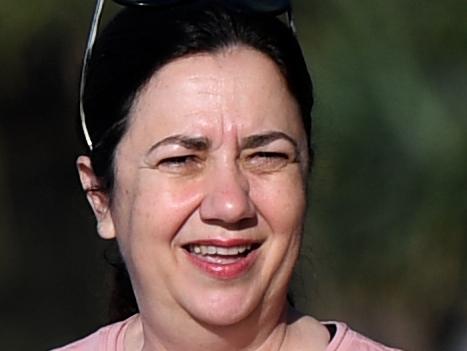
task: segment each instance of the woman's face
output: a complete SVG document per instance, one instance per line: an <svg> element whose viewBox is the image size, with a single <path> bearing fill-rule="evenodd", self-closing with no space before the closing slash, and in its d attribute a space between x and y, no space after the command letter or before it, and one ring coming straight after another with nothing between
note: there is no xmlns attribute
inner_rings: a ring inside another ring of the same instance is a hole
<svg viewBox="0 0 467 351"><path fill-rule="evenodd" d="M169 317L188 315L207 324L230 325L250 316L255 312L274 308L284 300L290 275L298 254L305 207L305 181L307 173L307 142L296 101L292 98L276 65L268 58L257 51L243 47L236 47L217 54L202 54L181 58L166 65L154 75L136 99L131 113L128 130L118 147L115 158L116 181L111 206L101 231L105 237L116 236L129 271L142 314L150 310Z"/></svg>

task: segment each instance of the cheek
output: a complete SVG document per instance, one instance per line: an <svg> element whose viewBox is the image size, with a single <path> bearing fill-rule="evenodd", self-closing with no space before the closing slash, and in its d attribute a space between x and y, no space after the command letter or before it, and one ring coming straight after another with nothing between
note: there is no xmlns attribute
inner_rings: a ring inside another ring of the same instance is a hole
<svg viewBox="0 0 467 351"><path fill-rule="evenodd" d="M120 216L127 219L127 224L122 226L127 228L125 236L132 247L136 245L144 247L148 242L155 241L164 241L169 244L176 235L179 229L191 215L196 208L199 201L200 196L199 186L196 181L190 182L178 183L171 180L163 179L152 174L142 175L139 181L133 192L128 193L122 202L129 204L128 209Z"/></svg>
<svg viewBox="0 0 467 351"><path fill-rule="evenodd" d="M257 199L256 204L258 210L271 227L274 232L281 233L288 236L296 233L300 234L304 218L306 206L306 195L303 177L299 176L297 171L297 176L291 177L288 176L275 179L268 182L261 182L254 188L256 189L254 197Z"/></svg>
<svg viewBox="0 0 467 351"><path fill-rule="evenodd" d="M132 278L133 282L139 290L143 281L151 281L153 276L161 276L161 279L167 279L163 268L167 262L171 262L173 249L177 241L180 230L195 210L199 201L200 193L197 182L185 183L183 186L162 180L151 174L140 178L137 186L131 191L121 192L117 200L121 205L115 213L118 233L117 238L122 255Z"/></svg>

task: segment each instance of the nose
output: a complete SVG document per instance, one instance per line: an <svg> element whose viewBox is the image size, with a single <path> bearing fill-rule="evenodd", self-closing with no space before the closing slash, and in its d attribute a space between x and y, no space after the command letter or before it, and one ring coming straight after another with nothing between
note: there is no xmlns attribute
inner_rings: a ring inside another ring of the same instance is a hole
<svg viewBox="0 0 467 351"><path fill-rule="evenodd" d="M211 173L206 181L205 190L205 195L200 206L200 215L202 220L206 222L215 222L221 225L229 225L244 223L249 220L255 219L256 211L254 204L250 196L250 187L249 182L245 175L235 166L228 166L224 165L218 167L217 171Z"/></svg>

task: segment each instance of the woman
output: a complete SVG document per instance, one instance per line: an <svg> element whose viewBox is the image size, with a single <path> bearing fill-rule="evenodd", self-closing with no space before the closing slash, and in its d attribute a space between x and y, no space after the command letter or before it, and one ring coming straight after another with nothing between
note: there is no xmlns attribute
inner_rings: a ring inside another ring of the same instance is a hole
<svg viewBox="0 0 467 351"><path fill-rule="evenodd" d="M338 323L323 324L294 310L287 302L288 285L299 251L306 207L306 180L312 163L310 114L312 105L312 86L301 51L291 28L272 15L288 8L276 8L270 12L239 3L208 1L189 1L156 8L130 7L122 11L107 28L97 42L86 72L83 96L83 124L90 153L78 158L77 165L83 188L96 217L98 233L105 239L116 239L130 278L139 313L103 329L60 350L337 350L391 350L359 335Z"/></svg>

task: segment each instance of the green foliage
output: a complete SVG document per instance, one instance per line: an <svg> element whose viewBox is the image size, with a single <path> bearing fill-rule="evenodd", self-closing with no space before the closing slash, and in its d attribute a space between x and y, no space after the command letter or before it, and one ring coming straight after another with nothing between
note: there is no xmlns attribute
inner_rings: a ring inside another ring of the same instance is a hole
<svg viewBox="0 0 467 351"><path fill-rule="evenodd" d="M461 301L465 303L465 290L467 286L467 161L467 44L466 6L459 1L436 2L376 1L342 1L299 3L298 26L313 73L316 87L317 105L314 113L317 156L310 193L312 203L306 242L311 251L319 275L316 283L325 289L331 286L344 291L338 299L352 301L351 291L356 287L358 296L370 302L387 301L389 306L404 305L405 318L430 325L443 318L443 314ZM311 306L320 313L336 301L319 301L327 306ZM360 319L364 319L368 311L360 311ZM417 315L431 320L420 320Z"/></svg>

